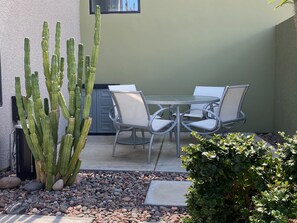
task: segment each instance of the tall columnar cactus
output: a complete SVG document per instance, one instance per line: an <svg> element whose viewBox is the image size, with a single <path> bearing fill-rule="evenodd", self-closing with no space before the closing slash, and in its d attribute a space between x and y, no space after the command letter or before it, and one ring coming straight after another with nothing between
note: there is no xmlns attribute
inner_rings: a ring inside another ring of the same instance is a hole
<svg viewBox="0 0 297 223"><path fill-rule="evenodd" d="M37 180L45 184L47 190L52 190L52 186L57 180L62 179L65 185L71 185L74 181L80 168L81 162L78 157L85 145L92 120L89 116L96 69L96 64L98 60L100 36L100 10L97 5L95 17L94 44L92 50L92 56L86 56L84 60L84 49L82 44L78 44L78 62L76 62L75 55L75 43L73 38L67 39L67 66L68 92L69 104L67 105L63 94L61 90L63 84L64 70L64 59L60 54L60 40L61 24L58 22L56 26L55 43L55 49L50 61L49 50L49 31L47 21L43 25L41 47L42 45L43 71L48 94L48 98L41 99L39 87L38 72L31 74L30 57L30 42L28 38L25 38L24 45L25 56L24 61L26 96L22 96L20 76L15 78L16 97L19 116L24 132L27 143L35 159ZM59 144L58 133L60 114L60 109L68 124ZM82 110L82 93L83 73L85 76L85 101Z"/></svg>

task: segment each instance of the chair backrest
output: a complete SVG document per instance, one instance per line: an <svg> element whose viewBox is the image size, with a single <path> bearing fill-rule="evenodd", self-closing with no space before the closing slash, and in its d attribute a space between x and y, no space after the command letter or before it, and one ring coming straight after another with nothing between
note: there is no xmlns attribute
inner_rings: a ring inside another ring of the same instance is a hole
<svg viewBox="0 0 297 223"><path fill-rule="evenodd" d="M196 86L193 94L194 96L198 95L205 96L212 96L217 97L221 99L223 95L225 88L226 87L218 86ZM201 109L206 105L204 104L192 104L191 107L191 109ZM214 112L217 113L216 110L217 110L216 108ZM201 113L202 115L202 112Z"/></svg>
<svg viewBox="0 0 297 223"><path fill-rule="evenodd" d="M108 85L109 90L112 91L137 91L136 86L135 84L129 84L127 85ZM116 107L114 110L114 114L117 115L117 112L118 114ZM113 105L115 105L114 99L113 101L112 99Z"/></svg>
<svg viewBox="0 0 297 223"><path fill-rule="evenodd" d="M234 86L226 86L219 108L218 114L222 121L225 122L233 120L240 118L240 113L242 106L243 101L249 86L250 85L236 85Z"/></svg>
<svg viewBox="0 0 297 223"><path fill-rule="evenodd" d="M120 121L120 123L124 125L129 126L138 127L136 126L147 127L149 124L149 119L150 117L148 107L145 101L143 93L140 91L111 91L111 95L116 105Z"/></svg>
<svg viewBox="0 0 297 223"><path fill-rule="evenodd" d="M112 91L137 91L135 84L131 84L127 85L108 85L109 90Z"/></svg>

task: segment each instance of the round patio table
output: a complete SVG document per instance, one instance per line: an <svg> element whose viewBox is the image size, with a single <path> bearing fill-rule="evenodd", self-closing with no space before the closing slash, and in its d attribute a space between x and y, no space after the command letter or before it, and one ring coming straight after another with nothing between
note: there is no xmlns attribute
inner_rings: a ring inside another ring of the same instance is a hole
<svg viewBox="0 0 297 223"><path fill-rule="evenodd" d="M145 96L145 97L147 104L151 104L166 105L174 106L176 110L175 109L177 121L176 128L176 144L178 158L180 155L180 126L181 120L180 109L180 105L197 104L209 104L220 101L221 100L217 97L210 96L206 96L180 95L152 95L148 96Z"/></svg>

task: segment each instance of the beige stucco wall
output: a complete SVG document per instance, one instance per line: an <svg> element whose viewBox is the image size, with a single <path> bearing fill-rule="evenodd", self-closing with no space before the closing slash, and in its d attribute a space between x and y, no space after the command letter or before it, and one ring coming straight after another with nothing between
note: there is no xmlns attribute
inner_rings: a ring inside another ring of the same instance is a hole
<svg viewBox="0 0 297 223"><path fill-rule="evenodd" d="M250 84L250 88L247 94L244 104L244 110L247 114L247 122L243 129L244 131L264 132L273 130L275 65L275 40L274 29L275 25L290 17L293 11L290 5L274 10L272 5L268 5L266 0L227 0L223 1L213 0L202 1L198 0L141 0L141 14L108 14L102 15L102 37L96 83L135 83L138 89L142 90L146 94L192 94L195 85L219 85ZM81 0L81 35L82 41L91 44L87 39L92 32L93 15L89 15L89 8L88 1Z"/></svg>
<svg viewBox="0 0 297 223"><path fill-rule="evenodd" d="M3 105L0 109L0 170L9 166L9 160L10 156L9 149L9 134L14 130L11 118L11 96L15 95L14 84L14 77L17 75L21 76L23 81L23 39L28 36L31 40L31 63L32 71L39 71L41 87L43 92L43 96L46 96L46 90L43 82L43 73L41 51L40 40L41 42L41 33L43 21L48 20L51 34L51 38L54 37L54 30L57 21L61 21L62 25L61 46L61 54L65 56L65 40L73 36L78 41L80 41L80 34L79 1L67 0L60 1L54 0L41 1L37 0L18 0L8 1L0 0L0 42L3 94ZM66 125L63 121L61 125ZM50 44L53 46L53 40Z"/></svg>
<svg viewBox="0 0 297 223"><path fill-rule="evenodd" d="M284 131L289 134L294 134L297 130L297 58L297 39L293 17L276 26L276 41L277 45L276 50L277 57L276 58L276 65L275 106L275 131Z"/></svg>

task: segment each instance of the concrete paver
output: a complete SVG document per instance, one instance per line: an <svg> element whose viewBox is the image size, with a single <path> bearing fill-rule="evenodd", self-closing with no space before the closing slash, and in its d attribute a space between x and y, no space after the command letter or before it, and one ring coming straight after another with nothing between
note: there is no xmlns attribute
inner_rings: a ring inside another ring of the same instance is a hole
<svg viewBox="0 0 297 223"><path fill-rule="evenodd" d="M92 223L94 219L92 218L69 217L53 216L32 215L10 215L0 214L0 222L3 223Z"/></svg>
<svg viewBox="0 0 297 223"><path fill-rule="evenodd" d="M186 195L188 189L192 183L189 181L165 181L153 180L150 184L144 204L151 205L173 206L186 206L185 200L186 202L185 193Z"/></svg>

